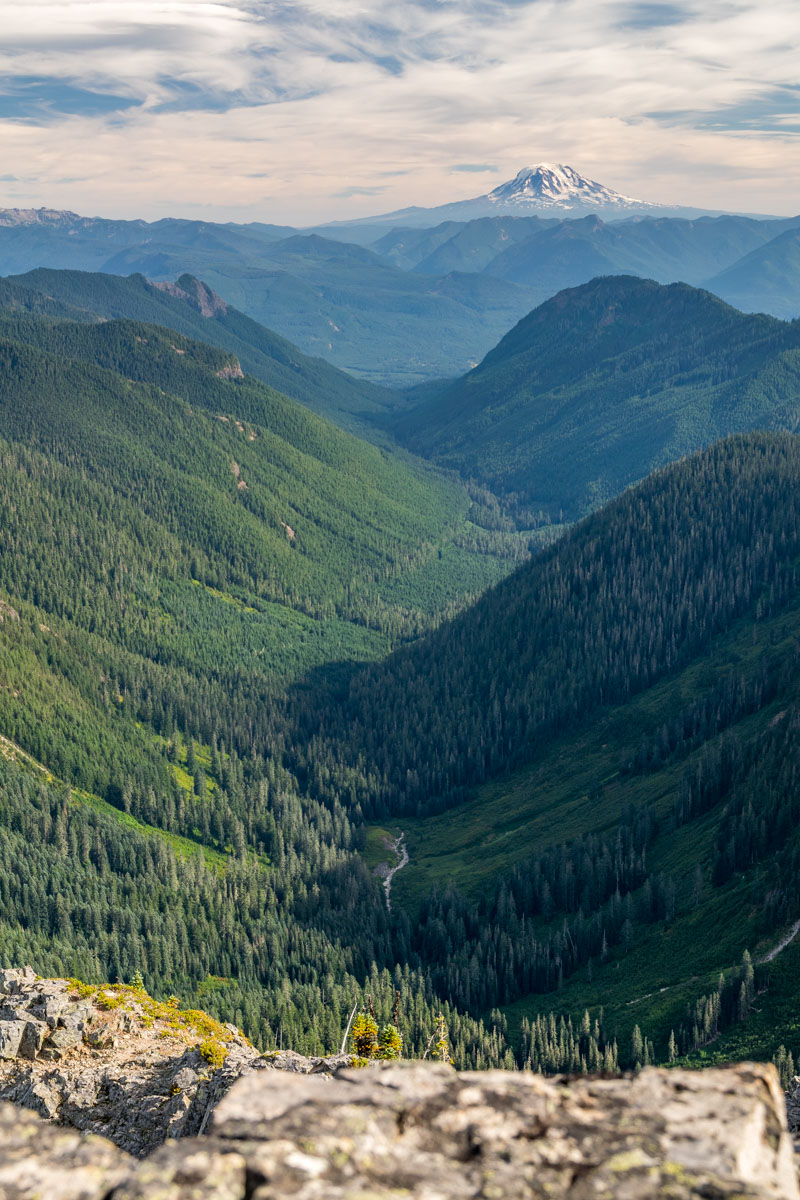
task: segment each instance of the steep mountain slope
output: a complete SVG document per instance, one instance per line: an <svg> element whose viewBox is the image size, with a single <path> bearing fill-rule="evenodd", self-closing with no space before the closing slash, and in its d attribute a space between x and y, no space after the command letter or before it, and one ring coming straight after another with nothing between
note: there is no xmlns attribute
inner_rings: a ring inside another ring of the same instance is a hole
<svg viewBox="0 0 800 1200"><path fill-rule="evenodd" d="M506 1006L522 1059L549 1070L579 1067L591 1040L577 1033L583 1008L605 1011L595 1038L601 1049L616 1040L622 1061L646 1061L634 1025L654 1044L647 1054L666 1061L670 1031L678 1053L694 1053L726 1030L746 1039L750 1012L771 1006L776 1023L760 1022L748 1050L767 1057L796 1033L797 980L770 992L768 964L758 964L800 917L797 779L800 775L800 524L800 440L789 434L733 437L650 478L586 521L450 625L361 675L328 715L330 787L348 786L383 824L407 834L411 861L393 885L393 904L409 910L411 944L441 994L472 1011ZM534 1038L529 1023L548 1009L574 1018L572 1031L544 1025Z"/></svg>
<svg viewBox="0 0 800 1200"><path fill-rule="evenodd" d="M5 623L4 635L13 639L0 698L0 731L68 781L103 796L119 796L125 779L144 773L160 793L169 777L163 750L135 722L145 712L161 733L177 721L210 741L215 727L226 728L241 752L271 739L269 697L311 668L382 655L393 638L409 636L509 568L509 560L486 555L486 548L514 554L513 537L473 532L466 520L471 500L457 488L337 430L300 406L244 376L231 355L153 326L117 321L90 325L11 315L0 323L0 438L4 439L0 592L10 608L28 618Z"/></svg>
<svg viewBox="0 0 800 1200"><path fill-rule="evenodd" d="M800 317L800 228L790 228L765 245L755 250L727 269L710 279L707 286L729 302L746 311L766 311L788 319Z"/></svg>
<svg viewBox="0 0 800 1200"><path fill-rule="evenodd" d="M475 370L397 420L396 430L409 446L498 490L516 493L553 514L579 515L602 502L648 471L731 432L759 428L795 428L800 414L800 326L761 316L744 316L709 294L680 284L667 287L629 277L600 278L550 299L518 324Z"/></svg>
<svg viewBox="0 0 800 1200"><path fill-rule="evenodd" d="M129 979L139 970L163 999L177 992L240 1024L265 1047L284 1042L317 1052L339 1045L354 999L367 981L381 1020L390 1022L398 991L406 1014L405 1045L422 1053L439 1011L445 1012L460 1063L502 1062L506 1046L467 1014L455 1014L415 971L398 959L380 886L353 851L356 836L344 800L327 807L303 796L282 763L287 726L282 696L289 682L313 697L359 660L384 654L393 641L421 631L509 566L519 539L472 526L479 509L456 484L359 441L245 375L229 352L190 341L174 331L130 321L81 323L43 318L18 308L0 320L0 931L0 963L20 958L53 975Z"/></svg>
<svg viewBox="0 0 800 1200"><path fill-rule="evenodd" d="M225 352L156 327L121 320L84 325L8 315L0 324L5 339L1 383L6 398L0 434L48 454L74 456L91 473L110 471L109 484L121 493L133 487L132 478L147 479L147 489L165 503L185 542L207 522L217 529L206 551L202 535L195 549L217 561L211 570L263 597L321 616L347 613L358 623L394 628L393 606L402 626L411 618L411 607L389 601L385 619L366 616L385 588L387 599L397 581L430 576L428 561L446 548L458 532L465 557L481 575L480 554L470 552L465 518L472 502L460 488L417 465L393 457L338 430L280 394L244 375L238 362ZM423 611L430 604L423 588L417 595ZM180 512L181 499L196 493L195 501ZM490 579L498 568L487 561Z"/></svg>
<svg viewBox="0 0 800 1200"><path fill-rule="evenodd" d="M57 271L41 268L0 284L0 304L4 307L21 302L20 296L29 295L28 303L41 311L46 296L57 305L53 314L80 317L126 318L164 326L188 336L217 346L236 354L245 371L331 420L347 427L369 427L358 415L389 411L399 403L396 395L348 375L319 358L310 360L295 346L226 303L199 280L184 274L174 283L151 283L140 274L127 277L78 271Z"/></svg>

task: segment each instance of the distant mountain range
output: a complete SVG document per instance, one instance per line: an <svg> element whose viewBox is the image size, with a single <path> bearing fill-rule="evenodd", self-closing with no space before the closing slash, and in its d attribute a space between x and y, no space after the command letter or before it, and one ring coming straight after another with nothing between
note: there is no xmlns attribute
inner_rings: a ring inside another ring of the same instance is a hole
<svg viewBox="0 0 800 1200"><path fill-rule="evenodd" d="M564 166L541 165L526 169L485 196L431 209L409 209L368 220L305 231L261 223L241 225L175 219L116 221L47 209L0 209L0 274L13 275L41 267L141 276L159 283L190 277L203 280L242 321L246 316L298 346L304 355L321 359L372 383L404 390L438 377L457 377L477 364L518 320L557 292L610 274L632 274L662 283L684 282L705 288L745 311L763 311L785 319L800 315L800 217L765 219L733 215L697 215L700 210L669 208L625 196ZM363 411L360 399L327 406L319 393L320 410L340 421L343 410ZM274 384L293 394L286 375ZM258 375L254 359L246 367Z"/></svg>
<svg viewBox="0 0 800 1200"><path fill-rule="evenodd" d="M37 221L28 214L8 210L0 215L0 275L14 275L43 267L126 275L139 274L155 281L174 281L186 274L203 280L227 303L299 346L306 355L320 356L371 381L403 387L437 375L458 375L480 358L540 297L526 287L487 276L457 272L431 277L403 270L368 248L315 235L257 225L239 226L180 220L120 222L44 212Z"/></svg>
<svg viewBox="0 0 800 1200"><path fill-rule="evenodd" d="M665 217L607 223L594 214L580 219L546 220L536 217L481 218L467 223L448 222L431 229L395 229L383 235L372 248L404 269L429 275L446 271L479 272L527 287L542 299L599 275L617 273L635 274L663 282L684 282L705 286L746 310L761 308L785 317L800 311L795 299L800 287L792 283L798 268L791 255L793 240L800 236L800 218L761 220L733 215L692 220Z"/></svg>

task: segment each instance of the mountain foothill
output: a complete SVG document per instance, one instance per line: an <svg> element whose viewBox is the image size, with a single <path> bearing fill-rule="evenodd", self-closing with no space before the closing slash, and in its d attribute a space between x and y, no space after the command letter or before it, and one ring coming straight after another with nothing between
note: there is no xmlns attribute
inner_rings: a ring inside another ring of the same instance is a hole
<svg viewBox="0 0 800 1200"><path fill-rule="evenodd" d="M7 211L0 222L0 961L94 984L141 979L155 998L175 996L241 1028L259 1046L321 1055L339 1047L355 1003L383 1030L396 1025L405 1055L422 1056L442 1036L457 1067L580 1071L774 1057L784 1077L800 1051L797 930L800 926L800 324L795 256L800 220L672 211L623 196L562 167L540 164L482 198L319 229L86 219L68 213Z"/></svg>

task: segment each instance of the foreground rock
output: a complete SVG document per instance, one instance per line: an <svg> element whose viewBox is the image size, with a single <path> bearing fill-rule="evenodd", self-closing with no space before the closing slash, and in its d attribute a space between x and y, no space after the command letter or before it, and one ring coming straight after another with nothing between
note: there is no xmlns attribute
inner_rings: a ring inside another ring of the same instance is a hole
<svg viewBox="0 0 800 1200"><path fill-rule="evenodd" d="M8 1200L94 1200L104 1196L129 1175L132 1160L108 1141L45 1123L32 1112L0 1102L0 1199Z"/></svg>
<svg viewBox="0 0 800 1200"><path fill-rule="evenodd" d="M38 980L30 968L0 971L0 1099L23 1105L50 1120L106 1137L133 1155L147 1154L169 1138L198 1134L204 1128L215 1106L236 1080L254 1070L276 1069L296 1073L331 1070L336 1064L287 1052L264 1058L234 1026L221 1024L203 1012L184 1012L174 1004L158 1004L142 989L118 985L95 989L70 980Z"/></svg>
<svg viewBox="0 0 800 1200"><path fill-rule="evenodd" d="M142 1162L129 1158L107 1142L87 1142L74 1132L42 1124L37 1135L30 1134L32 1115L0 1107L0 1198L14 1200L53 1195L69 1200L284 1200L375 1200L379 1197L413 1200L526 1200L567 1196L572 1200L705 1197L798 1200L798 1189L782 1094L773 1067L746 1064L727 1070L693 1072L647 1069L634 1079L546 1079L530 1074L495 1072L459 1074L441 1064L389 1064L365 1070L342 1069L333 1079L291 1072L252 1072L236 1083L217 1107L207 1135L168 1142ZM47 1191L55 1170L61 1175L61 1190Z"/></svg>
<svg viewBox="0 0 800 1200"><path fill-rule="evenodd" d="M795 1076L791 1081L787 1093L786 1101L787 1111L788 1127L795 1140L795 1148L800 1154L800 1076Z"/></svg>

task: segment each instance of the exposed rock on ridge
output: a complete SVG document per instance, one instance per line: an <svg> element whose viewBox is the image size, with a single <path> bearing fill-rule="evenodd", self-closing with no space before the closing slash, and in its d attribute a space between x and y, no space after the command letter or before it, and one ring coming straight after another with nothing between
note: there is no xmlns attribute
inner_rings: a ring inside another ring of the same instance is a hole
<svg viewBox="0 0 800 1200"><path fill-rule="evenodd" d="M0 226L7 227L38 225L61 227L72 227L82 224L92 224L91 218L84 218L68 210L55 210L42 207L37 209L27 208L10 208L0 209Z"/></svg>
<svg viewBox="0 0 800 1200"><path fill-rule="evenodd" d="M28 969L0 972L0 1200L373 1200L520 1200L625 1198L800 1200L785 1103L774 1067L750 1064L699 1072L651 1069L629 1078L554 1078L505 1071L458 1073L443 1064L407 1063L352 1070L349 1055L314 1060L288 1051L261 1056L239 1031L202 1013L155 1001L133 984L90 988L71 980L40 980ZM790 1122L797 1116L790 1096Z"/></svg>
<svg viewBox="0 0 800 1200"><path fill-rule="evenodd" d="M729 1200L798 1200L798 1189L783 1100L773 1067L746 1064L727 1070L694 1072L647 1069L634 1079L546 1079L529 1073L491 1072L458 1074L445 1065L419 1063L340 1071L333 1080L265 1071L242 1078L218 1105L209 1135L168 1142L144 1161L133 1160L107 1142L41 1123L34 1115L0 1105L0 1198L14 1200L55 1193L62 1200L282 1200L371 1200L405 1197L409 1200L529 1200L568 1196L570 1200L596 1200L600 1197ZM57 1193L46 1191L54 1177L60 1181Z"/></svg>
<svg viewBox="0 0 800 1200"><path fill-rule="evenodd" d="M287 1053L263 1057L233 1025L224 1025L200 1012L184 1012L174 1004L158 1004L143 989L121 986L90 988L69 980L38 980L30 968L0 971L0 1100L9 1100L31 1109L47 1119L106 1137L133 1155L144 1155L168 1139L199 1133L207 1122L212 1110L236 1080L253 1070L330 1071L337 1064Z"/></svg>
<svg viewBox="0 0 800 1200"><path fill-rule="evenodd" d="M169 282L151 281L151 286L187 303L204 317L208 319L226 315L228 311L228 307L224 300L203 282L188 274L184 274L174 283Z"/></svg>

